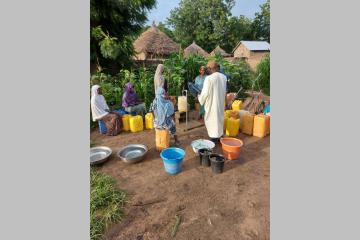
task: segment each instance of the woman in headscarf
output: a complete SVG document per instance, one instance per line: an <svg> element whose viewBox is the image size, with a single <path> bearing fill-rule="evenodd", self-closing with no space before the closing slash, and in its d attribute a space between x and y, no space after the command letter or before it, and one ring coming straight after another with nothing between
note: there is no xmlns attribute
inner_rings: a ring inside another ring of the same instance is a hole
<svg viewBox="0 0 360 240"><path fill-rule="evenodd" d="M146 108L145 103L141 103L138 98L136 92L135 92L133 84L129 82L125 86L124 92L122 100L122 105L125 109L125 111L126 111L133 115L141 115L144 117L146 113Z"/></svg>
<svg viewBox="0 0 360 240"><path fill-rule="evenodd" d="M188 88L191 94L197 99L197 96L201 93L204 83L206 76L206 70L205 66L201 66L199 70L199 74L200 73L195 79L194 83L190 82L188 84ZM204 106L200 106L199 116L199 120L200 119L204 116L205 112Z"/></svg>
<svg viewBox="0 0 360 240"><path fill-rule="evenodd" d="M154 124L155 128L161 128L169 130L170 133L174 138L176 146L180 144L177 137L176 132L176 125L174 119L174 108L173 103L169 100L167 100L165 96L165 92L164 88L160 87L157 88L157 89L155 98L152 103L150 107L150 112L153 112L154 116Z"/></svg>
<svg viewBox="0 0 360 240"><path fill-rule="evenodd" d="M103 95L100 94L102 94L101 89L99 85L94 85L91 89L91 104L92 118L94 122L97 121L101 120L105 123L107 130L107 135L112 136L118 135L121 131L121 115L115 112L110 111L105 99Z"/></svg>
<svg viewBox="0 0 360 240"><path fill-rule="evenodd" d="M154 79L154 87L155 95L158 88L158 87L162 87L165 91L167 94L167 83L163 75L164 71L164 65L162 64L158 64L155 74Z"/></svg>

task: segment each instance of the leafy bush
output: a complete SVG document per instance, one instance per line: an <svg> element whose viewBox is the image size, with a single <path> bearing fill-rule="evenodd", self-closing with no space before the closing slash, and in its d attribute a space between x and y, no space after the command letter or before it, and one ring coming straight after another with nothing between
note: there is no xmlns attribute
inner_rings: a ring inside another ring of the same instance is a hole
<svg viewBox="0 0 360 240"><path fill-rule="evenodd" d="M209 60L216 60L221 66L226 74L230 76L230 82L228 88L228 92L238 92L241 87L244 89L249 89L251 88L251 84L254 78L254 74L252 73L248 64L244 61L229 62L217 54L216 56L213 56L209 57Z"/></svg>
<svg viewBox="0 0 360 240"><path fill-rule="evenodd" d="M90 186L91 190L90 195L90 232L91 240L96 240L100 239L108 226L122 219L123 213L123 208L126 202L126 192L119 190L116 186L116 181L111 177L100 173L92 169L91 168L90 179Z"/></svg>
<svg viewBox="0 0 360 240"><path fill-rule="evenodd" d="M140 68L135 70L120 70L119 74L113 75L102 73L97 73L91 76L91 85L97 84L101 86L103 94L108 104L111 109L120 108L125 85L126 83L131 82L134 84L137 93L140 100L144 101L148 108L154 97L153 90L154 92L153 79L153 74L151 70L146 68Z"/></svg>
<svg viewBox="0 0 360 240"><path fill-rule="evenodd" d="M259 83L259 87L265 94L270 95L270 57L268 54L260 63L257 67L257 71L256 72L259 77L258 82Z"/></svg>
<svg viewBox="0 0 360 240"><path fill-rule="evenodd" d="M199 75L199 69L201 65L206 65L207 61L204 57L196 55L192 55L188 58L184 58L183 54L173 54L169 59L165 60L164 64L165 68L165 72L164 75L168 82L169 91L169 95L178 95L176 96L182 95L182 90L187 89L188 82L193 82L197 75Z"/></svg>
<svg viewBox="0 0 360 240"><path fill-rule="evenodd" d="M181 95L181 91L184 89L187 89L187 85L188 81L193 82L196 77L199 73L199 69L201 65L206 65L209 60L215 60L222 66L225 73L230 76L230 84L228 87L228 92L237 92L242 86L244 90L245 89L250 89L254 76L250 69L248 65L245 61L229 62L219 55L215 56L211 56L207 58L197 55L192 55L188 58L184 58L182 54L174 54L168 59L164 62L165 68L165 77L169 83L169 95ZM191 98L189 99L190 105L195 101Z"/></svg>

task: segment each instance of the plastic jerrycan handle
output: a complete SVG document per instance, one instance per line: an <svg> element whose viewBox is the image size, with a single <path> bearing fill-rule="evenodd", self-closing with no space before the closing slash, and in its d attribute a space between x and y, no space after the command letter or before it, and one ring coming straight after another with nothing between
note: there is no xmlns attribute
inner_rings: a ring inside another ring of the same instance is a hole
<svg viewBox="0 0 360 240"><path fill-rule="evenodd" d="M182 95L187 97L187 90L182 90ZM184 94L185 91L185 96Z"/></svg>

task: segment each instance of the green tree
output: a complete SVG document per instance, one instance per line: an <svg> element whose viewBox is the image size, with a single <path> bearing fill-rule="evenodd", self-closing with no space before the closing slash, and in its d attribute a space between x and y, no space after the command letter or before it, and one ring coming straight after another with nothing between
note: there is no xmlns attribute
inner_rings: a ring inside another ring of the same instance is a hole
<svg viewBox="0 0 360 240"><path fill-rule="evenodd" d="M121 67L128 67L131 63L131 57L134 51L132 44L135 34L139 32L142 26L147 19L146 12L155 6L156 0L138 0L134 1L128 0L90 0L90 46L91 44L90 52L91 62L101 66L109 67L113 64L117 64Z"/></svg>
<svg viewBox="0 0 360 240"><path fill-rule="evenodd" d="M227 41L226 34L226 26L228 19L231 15L231 10L235 3L234 0L181 0L179 6L170 12L170 16L167 20L167 24L171 26L174 30L174 35L176 40L184 48L186 47L194 41L203 48L208 51L212 51L217 45L225 45Z"/></svg>
<svg viewBox="0 0 360 240"><path fill-rule="evenodd" d="M236 16L230 17L227 23L226 28L227 33L226 36L227 41L225 41L223 47L229 54L240 40L255 40L253 39L252 28L252 20L243 16L236 17L234 17Z"/></svg>
<svg viewBox="0 0 360 240"><path fill-rule="evenodd" d="M268 55L258 64L256 73L258 77L259 84L259 87L265 94L270 95L270 55Z"/></svg>
<svg viewBox="0 0 360 240"><path fill-rule="evenodd" d="M270 2L271 1L267 0L267 2L260 6L261 10L260 13L256 13L253 22L252 26L253 38L259 40L264 40L270 42Z"/></svg>
<svg viewBox="0 0 360 240"><path fill-rule="evenodd" d="M167 27L165 23L159 22L158 26L157 26L159 30L163 32L169 37L173 40L176 41L175 35L174 34L172 30Z"/></svg>

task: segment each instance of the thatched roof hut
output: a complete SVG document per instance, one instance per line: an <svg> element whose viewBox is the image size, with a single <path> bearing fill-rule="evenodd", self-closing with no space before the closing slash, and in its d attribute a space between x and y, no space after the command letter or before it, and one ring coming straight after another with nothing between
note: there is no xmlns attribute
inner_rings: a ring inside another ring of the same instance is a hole
<svg viewBox="0 0 360 240"><path fill-rule="evenodd" d="M172 54L177 52L180 50L180 46L164 33L158 29L154 23L149 29L144 32L137 38L133 44L136 54L134 57L137 60L162 59L165 58Z"/></svg>
<svg viewBox="0 0 360 240"><path fill-rule="evenodd" d="M213 56L217 54L219 54L224 57L229 57L232 55L227 53L218 45L210 54Z"/></svg>
<svg viewBox="0 0 360 240"><path fill-rule="evenodd" d="M194 55L200 55L206 57L210 55L203 49L194 42L186 48L184 50L184 57L188 57L193 54Z"/></svg>

